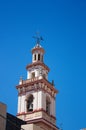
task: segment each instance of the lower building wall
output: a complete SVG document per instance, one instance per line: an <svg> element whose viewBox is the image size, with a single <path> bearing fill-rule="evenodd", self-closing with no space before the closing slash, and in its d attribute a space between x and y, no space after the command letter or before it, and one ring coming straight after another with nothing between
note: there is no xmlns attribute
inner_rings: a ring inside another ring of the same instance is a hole
<svg viewBox="0 0 86 130"><path fill-rule="evenodd" d="M31 123L33 124L26 124L21 126L22 129L27 130L57 130L59 129L55 127L55 128L49 126L44 124L45 123L35 123L37 124Z"/></svg>
<svg viewBox="0 0 86 130"><path fill-rule="evenodd" d="M21 128L23 128L25 130L43 130L45 129L39 128L41 127L34 124L25 124L27 125L22 125Z"/></svg>
<svg viewBox="0 0 86 130"><path fill-rule="evenodd" d="M44 130L58 130L58 128L57 127L52 125L48 125L42 122L35 123L37 124L35 125L39 126Z"/></svg>
<svg viewBox="0 0 86 130"><path fill-rule="evenodd" d="M0 102L0 130L5 130L6 126L6 105Z"/></svg>

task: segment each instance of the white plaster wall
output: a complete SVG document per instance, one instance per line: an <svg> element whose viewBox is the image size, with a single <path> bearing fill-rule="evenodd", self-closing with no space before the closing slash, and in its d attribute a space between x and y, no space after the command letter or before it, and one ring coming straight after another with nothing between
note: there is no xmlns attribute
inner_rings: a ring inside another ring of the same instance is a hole
<svg viewBox="0 0 86 130"><path fill-rule="evenodd" d="M38 94L38 108L42 108L42 91L39 91Z"/></svg>
<svg viewBox="0 0 86 130"><path fill-rule="evenodd" d="M53 102L54 107L54 111L53 115L56 116L56 107L55 98Z"/></svg>
<svg viewBox="0 0 86 130"><path fill-rule="evenodd" d="M41 60L43 63L43 59L42 58L43 54L41 52Z"/></svg>
<svg viewBox="0 0 86 130"><path fill-rule="evenodd" d="M51 98L50 110L50 114L53 115L53 110L54 108L53 103L53 99Z"/></svg>
<svg viewBox="0 0 86 130"><path fill-rule="evenodd" d="M30 74L28 70L27 73L27 79L30 79Z"/></svg>
<svg viewBox="0 0 86 130"><path fill-rule="evenodd" d="M42 109L46 110L46 95L43 91L39 91L38 94L38 109L40 108L44 108Z"/></svg>
<svg viewBox="0 0 86 130"><path fill-rule="evenodd" d="M21 98L21 112L25 112L25 95L22 95Z"/></svg>
<svg viewBox="0 0 86 130"><path fill-rule="evenodd" d="M34 93L33 94L34 98L33 103L33 110L36 110L38 107L38 93L36 92Z"/></svg>
<svg viewBox="0 0 86 130"><path fill-rule="evenodd" d="M35 62L34 57L35 54L33 54L32 57L32 62Z"/></svg>
<svg viewBox="0 0 86 130"><path fill-rule="evenodd" d="M46 95L43 91L42 96L42 106L45 111L46 109Z"/></svg>
<svg viewBox="0 0 86 130"><path fill-rule="evenodd" d="M38 77L39 75L39 70L37 68L35 71L35 77Z"/></svg>
<svg viewBox="0 0 86 130"><path fill-rule="evenodd" d="M18 96L18 113L22 112L21 111L21 96Z"/></svg>
<svg viewBox="0 0 86 130"><path fill-rule="evenodd" d="M50 114L54 116L55 116L55 101L53 97L51 100L51 101Z"/></svg>
<svg viewBox="0 0 86 130"><path fill-rule="evenodd" d="M25 114L27 111L27 106L26 108L27 103L26 98L25 96L25 103L24 101L25 106L24 110L25 108Z"/></svg>
<svg viewBox="0 0 86 130"><path fill-rule="evenodd" d="M38 53L36 53L36 61L38 61Z"/></svg>

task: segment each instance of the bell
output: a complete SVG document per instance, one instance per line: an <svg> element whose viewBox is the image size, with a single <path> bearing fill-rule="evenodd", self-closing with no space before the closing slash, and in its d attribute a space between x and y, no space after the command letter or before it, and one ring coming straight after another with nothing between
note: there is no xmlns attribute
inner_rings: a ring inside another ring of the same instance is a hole
<svg viewBox="0 0 86 130"><path fill-rule="evenodd" d="M29 110L33 110L33 104L30 104Z"/></svg>

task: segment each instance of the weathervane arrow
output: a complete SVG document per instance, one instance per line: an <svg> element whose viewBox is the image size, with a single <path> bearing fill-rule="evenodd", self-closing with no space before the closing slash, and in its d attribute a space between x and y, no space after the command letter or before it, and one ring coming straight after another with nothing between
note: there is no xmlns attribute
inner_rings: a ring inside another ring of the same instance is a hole
<svg viewBox="0 0 86 130"><path fill-rule="evenodd" d="M41 35L40 37L38 33L35 34L38 36L33 36L34 39L36 39L36 44L40 45L40 42L44 40Z"/></svg>

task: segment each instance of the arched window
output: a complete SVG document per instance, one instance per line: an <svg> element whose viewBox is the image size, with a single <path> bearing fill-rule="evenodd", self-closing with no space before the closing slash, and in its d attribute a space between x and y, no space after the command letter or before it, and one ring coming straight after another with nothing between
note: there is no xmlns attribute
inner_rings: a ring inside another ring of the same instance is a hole
<svg viewBox="0 0 86 130"><path fill-rule="evenodd" d="M50 113L50 98L48 97L46 97L46 111L49 115Z"/></svg>
<svg viewBox="0 0 86 130"><path fill-rule="evenodd" d="M30 95L27 100L27 111L30 112L28 111L33 111L33 95Z"/></svg>

